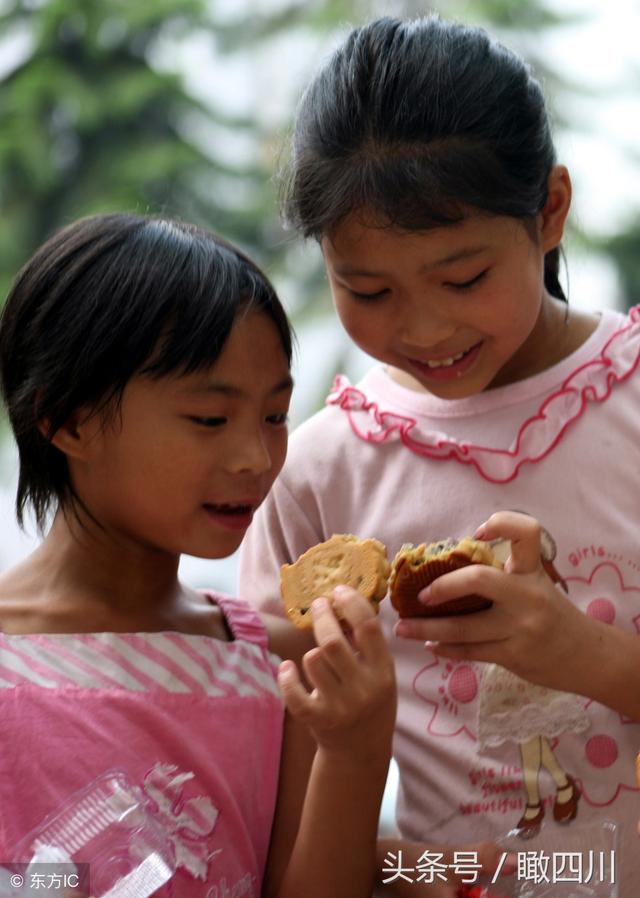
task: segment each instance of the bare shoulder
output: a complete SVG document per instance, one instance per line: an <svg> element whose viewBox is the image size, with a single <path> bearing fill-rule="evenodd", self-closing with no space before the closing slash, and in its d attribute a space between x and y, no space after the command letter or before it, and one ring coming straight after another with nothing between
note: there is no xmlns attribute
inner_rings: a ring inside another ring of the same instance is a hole
<svg viewBox="0 0 640 898"><path fill-rule="evenodd" d="M270 650L284 659L292 659L298 662L303 655L315 645L315 639L312 630L299 630L286 618L270 614L260 613L268 633Z"/></svg>
<svg viewBox="0 0 640 898"><path fill-rule="evenodd" d="M234 639L222 609L215 601L211 601L206 591L200 591L181 585L181 596L173 613L169 614L165 623L167 629L174 630L191 635L200 635L209 636L220 641L227 642Z"/></svg>
<svg viewBox="0 0 640 898"><path fill-rule="evenodd" d="M46 602L43 602L30 575L28 566L24 562L5 571L0 574L0 631L7 633L21 632L24 627L31 628L27 623L32 617L40 618L45 611Z"/></svg>

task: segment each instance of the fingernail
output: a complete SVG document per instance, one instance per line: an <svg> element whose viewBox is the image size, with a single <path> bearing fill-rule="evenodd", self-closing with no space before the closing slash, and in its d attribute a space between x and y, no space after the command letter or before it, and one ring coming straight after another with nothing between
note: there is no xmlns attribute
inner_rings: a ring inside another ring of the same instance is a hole
<svg viewBox="0 0 640 898"><path fill-rule="evenodd" d="M502 871L505 875L509 875L514 873L518 868L518 854L511 852L506 855L504 863L502 867Z"/></svg>
<svg viewBox="0 0 640 898"><path fill-rule="evenodd" d="M426 605L430 604L431 600L431 586L426 586L419 592L417 597L419 601Z"/></svg>
<svg viewBox="0 0 640 898"><path fill-rule="evenodd" d="M291 677L294 671L295 665L293 661L289 660L285 660L281 662L278 671L279 677L287 678Z"/></svg>
<svg viewBox="0 0 640 898"><path fill-rule="evenodd" d="M401 637L405 637L410 635L410 627L405 621L401 620L396 623L394 631L396 636Z"/></svg>
<svg viewBox="0 0 640 898"><path fill-rule="evenodd" d="M328 606L328 602L326 598L322 597L318 597L313 601L311 606L313 613L320 613L326 610Z"/></svg>
<svg viewBox="0 0 640 898"><path fill-rule="evenodd" d="M337 598L345 598L349 596L351 592L350 587L343 585L337 585L333 591L333 595Z"/></svg>
<svg viewBox="0 0 640 898"><path fill-rule="evenodd" d="M488 522L484 521L474 532L473 538L478 539L483 539L485 534L485 528Z"/></svg>

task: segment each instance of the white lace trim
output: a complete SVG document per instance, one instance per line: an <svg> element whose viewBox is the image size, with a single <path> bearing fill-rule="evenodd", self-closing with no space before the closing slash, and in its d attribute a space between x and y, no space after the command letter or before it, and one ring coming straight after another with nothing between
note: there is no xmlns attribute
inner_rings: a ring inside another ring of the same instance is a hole
<svg viewBox="0 0 640 898"><path fill-rule="evenodd" d="M538 704L528 704L510 711L486 715L481 713L479 719L479 748L495 747L507 742L524 743L537 736L554 738L566 732L580 733L586 731L590 725L589 717L579 703L575 695L559 692L548 705L542 706Z"/></svg>

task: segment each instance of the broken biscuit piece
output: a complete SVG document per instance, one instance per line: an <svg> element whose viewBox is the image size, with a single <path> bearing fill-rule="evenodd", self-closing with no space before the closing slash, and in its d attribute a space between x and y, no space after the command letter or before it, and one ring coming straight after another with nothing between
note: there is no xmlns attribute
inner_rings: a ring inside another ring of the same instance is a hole
<svg viewBox="0 0 640 898"><path fill-rule="evenodd" d="M328 540L314 546L301 555L295 563L282 565L281 570L281 593L287 615L297 628L303 629L312 628L311 604L316 597L325 596L330 602L333 590L337 585L345 584L355 589L371 602L377 613L379 602L386 596L390 566L386 556L386 547L374 538L360 539L352 534L335 534Z"/></svg>

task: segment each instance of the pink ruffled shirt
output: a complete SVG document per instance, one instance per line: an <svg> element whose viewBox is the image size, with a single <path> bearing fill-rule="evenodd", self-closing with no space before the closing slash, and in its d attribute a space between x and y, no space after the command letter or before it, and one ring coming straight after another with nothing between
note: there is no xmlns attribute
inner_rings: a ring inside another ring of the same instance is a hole
<svg viewBox="0 0 640 898"><path fill-rule="evenodd" d="M356 386L339 376L324 408L294 432L285 468L252 524L240 553L241 593L263 610L281 614L278 567L334 533L351 532L362 537L375 536L386 544L390 559L404 542L418 543L471 534L496 509L522 510L538 518L557 543L556 570L567 583L569 597L584 613L638 635L640 630L640 306L627 315L605 310L596 331L569 357L539 375L462 400L448 401L401 387L377 366ZM397 616L388 602L382 603L381 619L395 653L400 695L394 754L401 770L396 822L403 837L458 844L502 836L519 822L526 801L520 752L514 740L480 748L479 725L484 664L441 660L417 642L396 639L391 632ZM577 815L565 828L608 818L618 823L621 833L619 868L622 898L635 896L640 880L640 859L636 831L640 808L634 761L640 742L640 726L596 702L575 698L583 705L575 727L549 738L558 762L583 788ZM555 784L543 769L537 778L548 832L558 829L558 851L564 830L553 819Z"/></svg>
<svg viewBox="0 0 640 898"><path fill-rule="evenodd" d="M172 632L51 635L0 635L0 720L3 726L0 759L0 861L13 861L17 844L78 792L112 769L121 770L146 799L148 810L168 841L177 868L171 880L153 895L181 898L232 895L242 898L260 898L277 790L284 708L276 684L277 659L268 652L266 631L260 617L244 602L208 593L222 608L234 639L227 643L205 636ZM92 862L80 852L79 861Z"/></svg>

